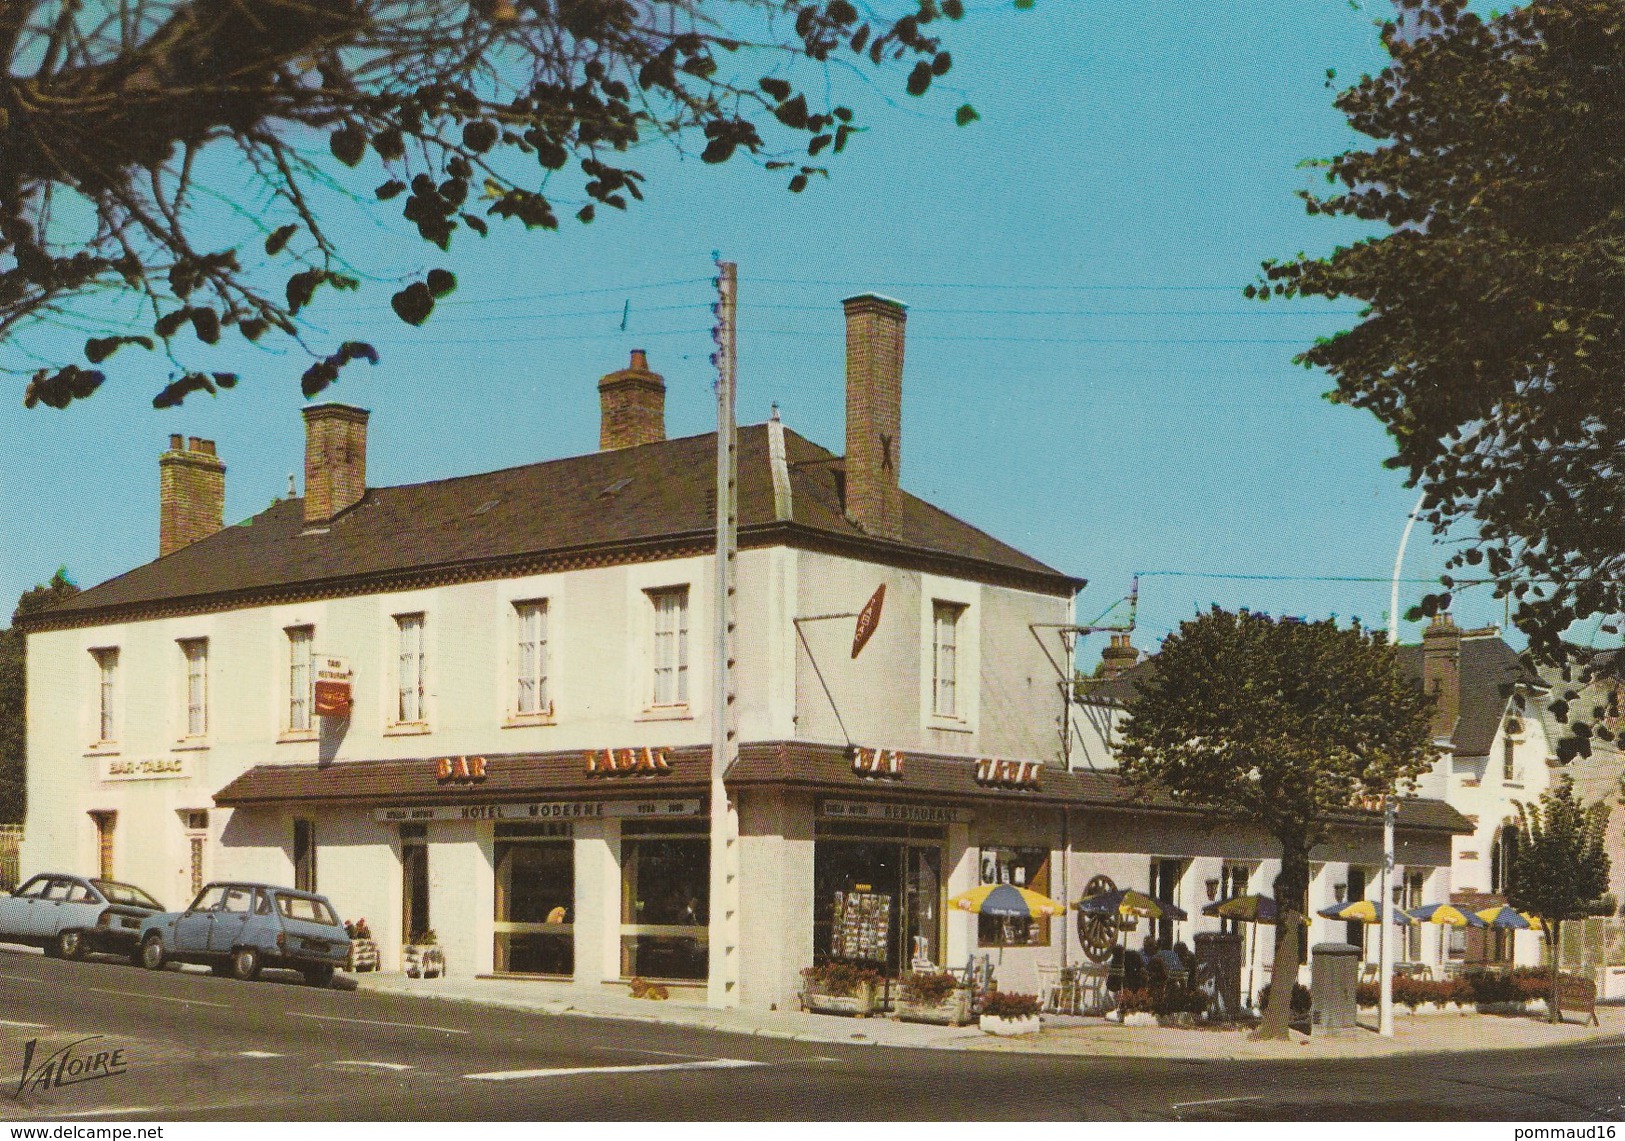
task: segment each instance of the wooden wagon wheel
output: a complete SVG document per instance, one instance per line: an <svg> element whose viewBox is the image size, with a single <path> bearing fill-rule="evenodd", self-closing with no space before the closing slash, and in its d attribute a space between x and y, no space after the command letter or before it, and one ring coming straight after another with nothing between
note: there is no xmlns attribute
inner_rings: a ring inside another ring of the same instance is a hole
<svg viewBox="0 0 1625 1141"><path fill-rule="evenodd" d="M1109 960L1118 935L1117 919L1113 916L1089 915L1080 911L1077 916L1078 932L1084 952L1093 963L1103 963ZM1116 890L1115 882L1108 875L1100 874L1091 878L1085 887L1084 898Z"/></svg>

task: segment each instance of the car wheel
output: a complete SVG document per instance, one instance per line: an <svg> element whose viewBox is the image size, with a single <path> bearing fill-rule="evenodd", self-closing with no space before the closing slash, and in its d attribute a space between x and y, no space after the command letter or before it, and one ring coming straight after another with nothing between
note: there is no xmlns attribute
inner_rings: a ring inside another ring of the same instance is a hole
<svg viewBox="0 0 1625 1141"><path fill-rule="evenodd" d="M231 973L234 978L243 981L251 981L258 976L261 964L259 952L255 948L249 947L241 947L234 952L231 962Z"/></svg>
<svg viewBox="0 0 1625 1141"><path fill-rule="evenodd" d="M330 965L318 965L304 968L302 972L308 985L318 988L326 988L331 984L335 974L335 968Z"/></svg>
<svg viewBox="0 0 1625 1141"><path fill-rule="evenodd" d="M86 952L85 940L81 932L75 931L62 931L56 938L53 949L57 957L68 960L78 960L83 958Z"/></svg>
<svg viewBox="0 0 1625 1141"><path fill-rule="evenodd" d="M140 961L143 966L151 970L163 970L167 962L167 956L164 949L161 936L155 933L148 936L142 945L140 952Z"/></svg>

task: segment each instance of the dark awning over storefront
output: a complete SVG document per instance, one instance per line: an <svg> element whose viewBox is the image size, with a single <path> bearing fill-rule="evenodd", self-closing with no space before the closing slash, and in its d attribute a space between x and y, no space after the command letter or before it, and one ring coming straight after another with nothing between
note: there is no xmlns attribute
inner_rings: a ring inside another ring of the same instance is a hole
<svg viewBox="0 0 1625 1141"><path fill-rule="evenodd" d="M708 791L710 750L706 745L660 749L622 749L346 762L256 766L222 788L213 798L220 807L240 808L323 802L414 804L460 804L542 797L581 796L603 799L702 794ZM1167 796L1137 792L1114 772L1064 771L1032 761L1005 761L886 750L854 750L839 745L787 741L745 743L726 783L732 788L776 787L908 802L968 803L1208 815L1208 810L1179 804ZM1442 800L1402 799L1397 822L1402 829L1467 834L1474 830L1466 818ZM1380 826L1380 813L1352 811L1334 818L1341 824Z"/></svg>

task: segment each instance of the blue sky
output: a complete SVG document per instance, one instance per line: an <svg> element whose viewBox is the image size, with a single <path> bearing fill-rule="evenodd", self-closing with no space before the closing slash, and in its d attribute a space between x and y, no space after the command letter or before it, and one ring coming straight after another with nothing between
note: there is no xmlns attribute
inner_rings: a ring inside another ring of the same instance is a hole
<svg viewBox="0 0 1625 1141"><path fill-rule="evenodd" d="M1254 4L1041 0L1032 12L984 4L949 31L955 66L946 86L920 101L901 94L902 75L846 93L870 126L804 195L786 193L782 177L739 162L713 169L655 142L635 161L648 176L646 203L553 233L460 239L449 258L356 210L340 211L367 287L310 311L318 328L375 342L383 362L352 366L329 395L372 409L368 480L375 485L413 482L581 453L596 447L596 380L641 347L668 382L668 433L682 436L713 427L708 331L713 249L740 266L740 421L763 421L776 401L790 427L839 452L843 439L842 296L875 289L910 305L901 478L908 489L1091 584L1078 601L1079 620L1094 620L1141 578L1137 645L1148 647L1208 604L1386 623L1389 573L1414 492L1381 464L1390 446L1373 417L1322 400L1329 379L1290 364L1297 348L1354 320L1353 306L1248 303L1240 294L1264 258L1327 249L1360 236L1349 224L1307 217L1293 193L1319 180L1301 161L1338 152L1355 139L1331 104L1328 68L1344 83L1383 63L1373 21L1386 7L1338 0L1258 0ZM62 565L85 586L156 557L157 458L171 432L214 438L227 465L227 522L261 511L302 466L301 356L247 349L230 337L201 363L242 373L238 390L162 412L149 407L164 369L132 358L95 398L63 411L21 408L21 383L3 407L0 597L9 600ZM457 270L461 287L421 330L401 325L386 309L398 276L438 264ZM1436 576L1448 552L1418 527L1405 564L1406 579ZM1457 600L1459 622L1502 623L1503 607L1482 591ZM959 130L952 110L968 98L982 120ZM1415 581L1402 588L1402 610L1428 587ZM367 170L352 182L362 192L382 179Z"/></svg>

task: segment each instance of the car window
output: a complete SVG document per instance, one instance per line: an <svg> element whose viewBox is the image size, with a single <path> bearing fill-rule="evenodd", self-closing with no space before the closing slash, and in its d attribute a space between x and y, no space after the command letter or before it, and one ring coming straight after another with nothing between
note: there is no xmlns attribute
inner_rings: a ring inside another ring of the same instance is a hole
<svg viewBox="0 0 1625 1141"><path fill-rule="evenodd" d="M325 900L313 897L295 896L280 894L276 899L282 915L288 918L303 920L334 926L338 925L335 916Z"/></svg>
<svg viewBox="0 0 1625 1141"><path fill-rule="evenodd" d="M49 877L41 876L31 880L16 891L16 896L30 898L42 898L51 881Z"/></svg>
<svg viewBox="0 0 1625 1141"><path fill-rule="evenodd" d="M209 911L218 910L223 899L226 889L224 885L209 885L202 890L193 902L189 910L194 911Z"/></svg>
<svg viewBox="0 0 1625 1141"><path fill-rule="evenodd" d="M67 898L69 888L72 886L70 881L59 879L53 879L42 897L48 900L62 901Z"/></svg>
<svg viewBox="0 0 1625 1141"><path fill-rule="evenodd" d="M132 885L103 880L91 880L92 883L111 903L151 908L162 912L163 905L141 889Z"/></svg>
<svg viewBox="0 0 1625 1141"><path fill-rule="evenodd" d="M226 890L221 910L228 912L247 914L251 909L253 894L252 889L241 887L231 887Z"/></svg>
<svg viewBox="0 0 1625 1141"><path fill-rule="evenodd" d="M96 897L89 887L82 883L69 881L68 886L67 901L79 903L90 902L96 902Z"/></svg>
<svg viewBox="0 0 1625 1141"><path fill-rule="evenodd" d="M257 915L269 915L272 911L272 906L268 895L263 891L256 891L255 897L254 912Z"/></svg>

